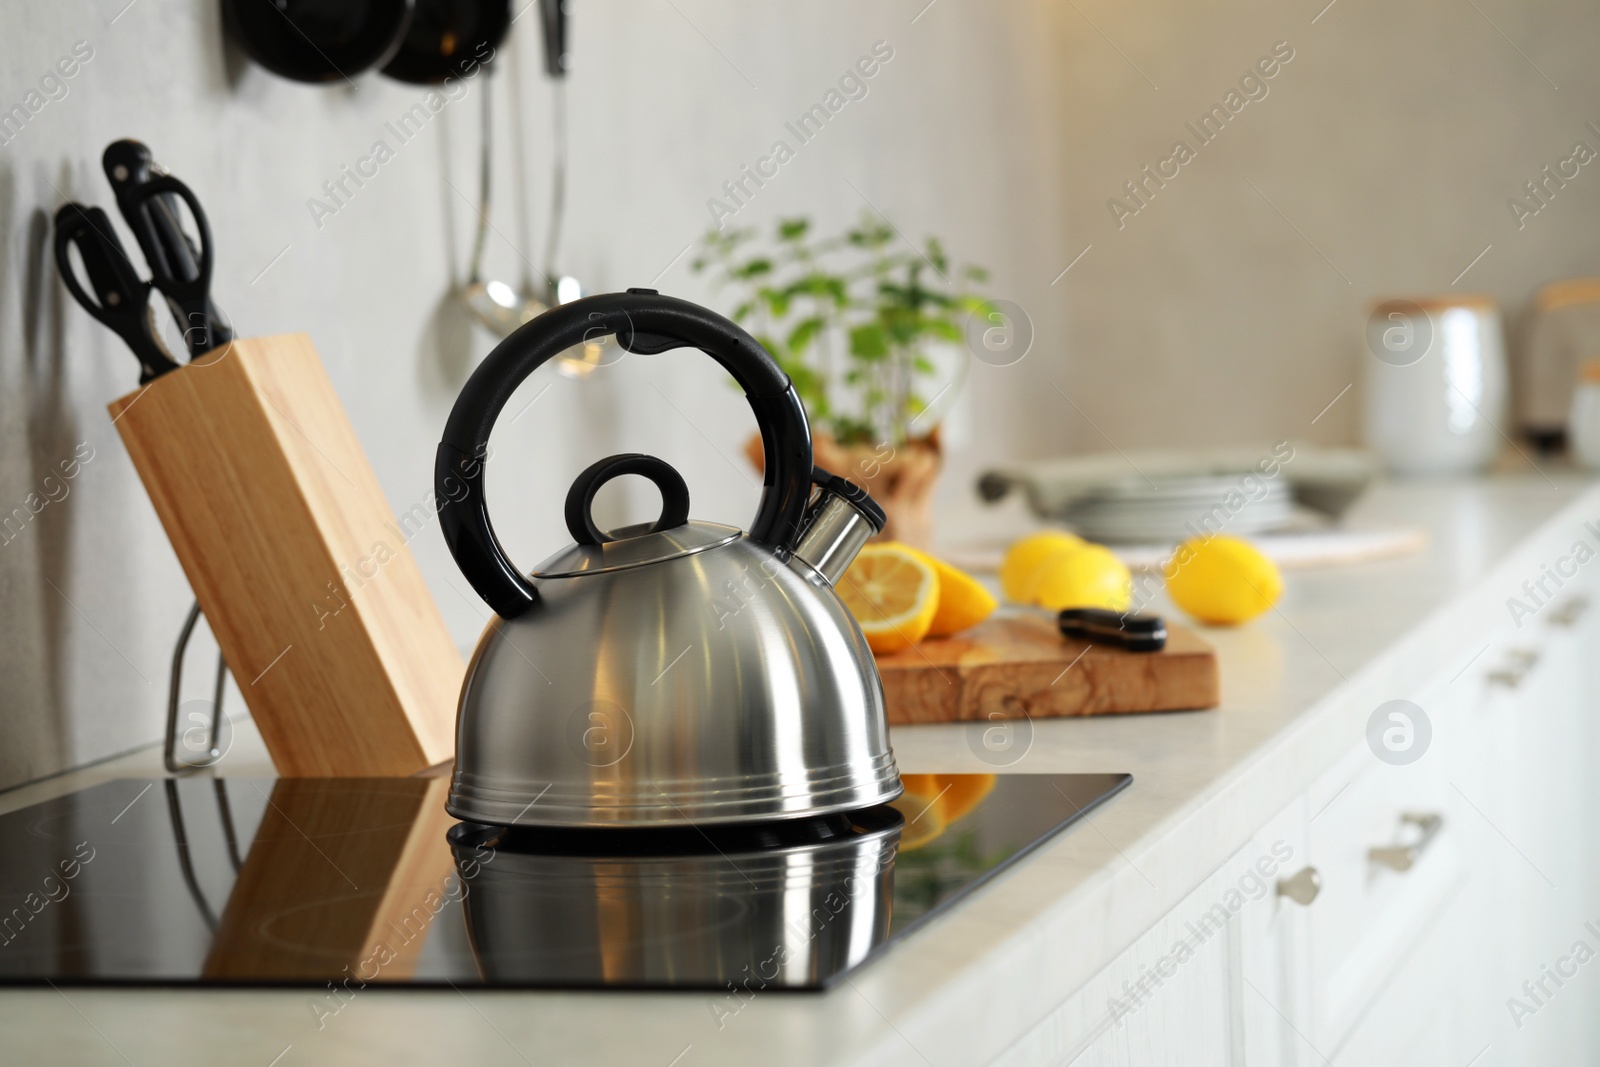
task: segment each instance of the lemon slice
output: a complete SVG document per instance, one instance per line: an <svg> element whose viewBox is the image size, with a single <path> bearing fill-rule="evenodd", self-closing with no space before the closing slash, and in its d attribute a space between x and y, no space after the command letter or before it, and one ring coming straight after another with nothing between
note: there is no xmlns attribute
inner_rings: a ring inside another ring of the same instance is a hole
<svg viewBox="0 0 1600 1067"><path fill-rule="evenodd" d="M864 546L835 589L841 599L855 617L873 652L882 654L898 651L911 646L928 634L939 607L939 579L934 567L920 552L892 542Z"/></svg>
<svg viewBox="0 0 1600 1067"><path fill-rule="evenodd" d="M929 636L942 637L949 636L970 628L987 619L998 607L997 601L979 581L961 570L939 559L924 555L925 560L932 566L938 576L939 594L938 608L928 632Z"/></svg>

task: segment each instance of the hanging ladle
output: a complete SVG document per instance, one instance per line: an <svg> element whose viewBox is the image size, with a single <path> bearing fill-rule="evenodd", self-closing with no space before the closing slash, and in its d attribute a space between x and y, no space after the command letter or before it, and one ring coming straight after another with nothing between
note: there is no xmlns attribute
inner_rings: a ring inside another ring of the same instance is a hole
<svg viewBox="0 0 1600 1067"><path fill-rule="evenodd" d="M525 260L519 289L502 281L483 279L482 264L490 223L493 128L491 98L486 86L482 114L478 223L469 275L462 297L478 322L498 338L503 338L550 307L570 302L584 295L582 285L572 275L558 275L554 266L564 219L567 137L565 78L568 62L564 0L540 0L546 73L551 77L554 96L551 211L544 258L543 286L536 286L529 273L534 268ZM559 371L571 377L585 377L600 365L611 345L607 336L572 348L555 362Z"/></svg>
<svg viewBox="0 0 1600 1067"><path fill-rule="evenodd" d="M483 91L478 220L468 278L462 295L465 303L479 323L497 338L502 339L525 323L547 310L549 305L533 293L533 286L525 263L520 293L499 279L484 281L482 266L490 224L493 127L491 86L485 83Z"/></svg>

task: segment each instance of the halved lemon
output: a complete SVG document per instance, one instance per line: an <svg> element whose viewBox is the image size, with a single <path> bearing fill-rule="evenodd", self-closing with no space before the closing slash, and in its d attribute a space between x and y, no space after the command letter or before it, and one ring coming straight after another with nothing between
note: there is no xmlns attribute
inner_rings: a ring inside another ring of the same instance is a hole
<svg viewBox="0 0 1600 1067"><path fill-rule="evenodd" d="M865 545L835 589L855 617L874 653L891 653L911 646L928 634L939 607L939 578L931 562L918 551L893 542Z"/></svg>

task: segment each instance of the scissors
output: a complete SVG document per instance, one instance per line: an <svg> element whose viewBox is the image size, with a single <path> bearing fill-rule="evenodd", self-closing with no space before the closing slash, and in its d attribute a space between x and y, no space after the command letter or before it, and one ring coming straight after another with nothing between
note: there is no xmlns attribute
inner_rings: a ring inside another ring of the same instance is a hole
<svg viewBox="0 0 1600 1067"><path fill-rule="evenodd" d="M138 358L142 367L141 385L178 367L156 335L149 302L152 283L141 279L130 262L107 214L101 209L70 202L59 209L55 218L54 250L59 272L70 293L89 313L123 339ZM82 286L68 256L70 248L76 248L94 296Z"/></svg>
<svg viewBox="0 0 1600 1067"><path fill-rule="evenodd" d="M152 274L153 285L165 298L192 359L230 341L234 333L211 299L209 291L213 264L213 250L208 220L192 190L157 164L149 148L139 141L127 139L110 143L103 155L103 168L114 191L122 217L133 232ZM181 227L180 201L187 205L199 235L198 248Z"/></svg>
<svg viewBox="0 0 1600 1067"><path fill-rule="evenodd" d="M141 363L141 385L179 366L160 340L148 305L151 289L160 290L177 324L191 360L232 340L232 329L209 297L214 255L208 220L193 191L154 162L149 149L138 141L122 140L107 147L102 163L115 191L119 209L135 235L153 277L142 279L126 252L108 215L100 208L74 203L65 204L56 214L55 255L65 285L82 307L125 340ZM186 205L198 235L198 243L183 230L180 205ZM69 252L75 248L88 278L88 288L78 279Z"/></svg>

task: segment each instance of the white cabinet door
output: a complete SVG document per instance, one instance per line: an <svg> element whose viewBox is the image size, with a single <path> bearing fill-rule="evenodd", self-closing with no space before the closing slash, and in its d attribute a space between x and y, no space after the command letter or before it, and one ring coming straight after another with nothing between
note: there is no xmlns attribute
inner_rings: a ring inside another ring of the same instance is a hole
<svg viewBox="0 0 1600 1067"><path fill-rule="evenodd" d="M1364 742L1310 790L1309 798L1308 857L1321 873L1322 893L1307 910L1309 950L1301 972L1308 987L1310 1014L1305 1032L1321 1055L1337 1062L1389 1062L1345 1058L1340 1054L1358 1029L1380 1027L1384 1034L1360 1041L1363 1046L1413 1047L1423 1040L1422 1035L1453 994L1452 974L1438 974L1438 982L1395 981L1442 921L1462 921L1450 906L1466 880L1458 806L1448 783L1450 769L1442 753L1432 748L1416 763L1398 766L1382 762ZM1451 711L1436 699L1418 699L1436 730L1452 722Z"/></svg>
<svg viewBox="0 0 1600 1067"><path fill-rule="evenodd" d="M1459 782L1459 791L1473 802L1476 862L1491 886L1492 902L1477 945L1494 977L1480 993L1478 1027L1489 1050L1482 1064L1594 1063L1600 1055L1600 965L1590 966L1589 953L1600 954L1600 901L1596 900L1595 857L1598 828L1593 779L1597 749L1595 659L1600 650L1600 628L1581 597L1554 603L1484 655L1476 720L1489 743L1477 780Z"/></svg>
<svg viewBox="0 0 1600 1067"><path fill-rule="evenodd" d="M1199 901L1213 899L1209 883L1153 927L1141 938L996 1062L1013 1065L1062 1064L1084 1067L1230 1067L1229 939L1226 928L1206 928L1204 936L1196 937L1188 925L1198 916Z"/></svg>
<svg viewBox="0 0 1600 1067"><path fill-rule="evenodd" d="M1292 1019L1304 1008L1295 1002L1293 931L1300 908L1277 897L1276 884L1305 865L1303 804L1298 803L1275 819L1110 965L1000 1059L1007 1064L1065 1064L1081 1067L1233 1067L1245 1064L1320 1063L1308 1049L1298 1052ZM1305 1060L1282 1059L1280 1049Z"/></svg>
<svg viewBox="0 0 1600 1067"><path fill-rule="evenodd" d="M1265 862L1255 870L1272 872L1266 880L1272 891L1261 903L1242 910L1238 918L1240 951L1234 972L1234 1064L1289 1066L1324 1063L1321 1055L1310 1042L1308 985L1304 978L1307 968L1307 920L1320 894L1321 876L1309 857L1305 839L1308 820L1306 798L1302 796L1258 832L1240 856L1269 857L1277 863Z"/></svg>

